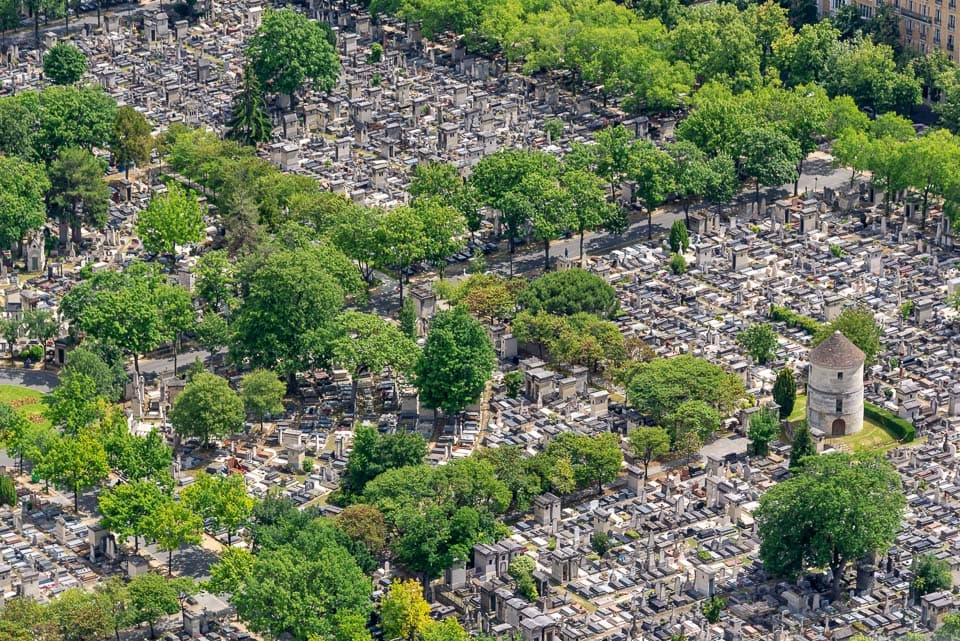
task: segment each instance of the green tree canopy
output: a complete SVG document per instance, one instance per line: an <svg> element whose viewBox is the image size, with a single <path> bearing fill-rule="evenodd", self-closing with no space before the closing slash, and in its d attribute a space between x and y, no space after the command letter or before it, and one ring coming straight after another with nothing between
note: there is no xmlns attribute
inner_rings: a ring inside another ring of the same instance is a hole
<svg viewBox="0 0 960 641"><path fill-rule="evenodd" d="M61 85L69 85L77 83L82 77L87 68L87 62L85 54L77 47L68 43L60 42L55 45L44 55L43 62L44 75L54 83Z"/></svg>
<svg viewBox="0 0 960 641"><path fill-rule="evenodd" d="M688 400L700 400L710 405L722 414L732 411L736 402L745 395L743 382L740 378L705 360L688 355L683 355L667 359L661 358L645 363L637 363L627 368L624 375L628 400L639 412L664 425L663 419Z"/></svg>
<svg viewBox="0 0 960 641"><path fill-rule="evenodd" d="M575 268L546 274L534 280L516 297L520 306L533 312L544 311L551 314L563 316L583 312L607 319L613 318L618 314L619 305L614 288L601 277L585 270Z"/></svg>
<svg viewBox="0 0 960 641"><path fill-rule="evenodd" d="M125 174L129 178L129 168L131 163L135 163L139 166L146 165L150 160L150 154L154 144L151 127L145 116L130 105L125 105L118 108L114 121L110 147L116 166L124 168Z"/></svg>
<svg viewBox="0 0 960 641"><path fill-rule="evenodd" d="M37 470L41 478L49 481L58 486L67 488L74 493L74 509L79 512L79 496L82 492L95 486L109 475L110 470L105 449L99 439L89 430L82 430L76 434L64 436L55 439L43 458Z"/></svg>
<svg viewBox="0 0 960 641"><path fill-rule="evenodd" d="M149 205L138 216L137 232L148 251L164 254L173 254L176 246L199 242L203 236L203 225L201 209L195 195L186 191L176 183L171 182L164 193L158 194L151 198Z"/></svg>
<svg viewBox="0 0 960 641"><path fill-rule="evenodd" d="M766 407L764 407L751 415L747 434L750 441L750 445L751 453L758 456L767 456L769 449L769 442L777 438L780 428L780 422L777 413Z"/></svg>
<svg viewBox="0 0 960 641"><path fill-rule="evenodd" d="M318 22L309 19L301 13L291 8L266 11L261 24L247 46L246 54L261 84L267 91L292 95L297 92L309 81L313 87L328 91L332 89L339 75L340 70L339 57L333 45L328 39L329 28L325 29Z"/></svg>
<svg viewBox="0 0 960 641"><path fill-rule="evenodd" d="M81 223L101 229L107 222L111 191L103 178L105 163L89 151L76 147L68 147L60 150L56 157L49 165L48 172L50 183L49 200L51 211L60 219L60 245L65 247L71 239L68 233L72 230L72 240L78 244L81 239Z"/></svg>
<svg viewBox="0 0 960 641"><path fill-rule="evenodd" d="M226 477L214 476L201 472L196 475L195 482L184 488L180 495L182 503L194 513L211 522L213 530L226 529L228 538L227 545L232 545L232 536L252 517L253 499L248 496L243 476L242 474L230 474Z"/></svg>
<svg viewBox="0 0 960 641"><path fill-rule="evenodd" d="M764 364L774 357L779 346L778 337L770 324L766 323L753 325L739 332L736 338L737 342L751 357L757 364Z"/></svg>
<svg viewBox="0 0 960 641"><path fill-rule="evenodd" d="M0 245L11 247L20 243L29 232L40 228L43 224L46 212L44 196L50 187L50 183L41 165L28 162L16 157L0 156Z"/></svg>
<svg viewBox="0 0 960 641"><path fill-rule="evenodd" d="M236 95L233 102L231 119L227 122L227 137L245 145L255 145L269 141L272 135L272 124L268 115L260 81L253 67L249 64L244 67L243 80L240 93Z"/></svg>
<svg viewBox="0 0 960 641"><path fill-rule="evenodd" d="M169 414L171 423L178 434L183 437L198 437L205 446L211 437L216 438L241 432L243 428L244 418L243 402L225 379L207 372L203 372L194 376L175 400Z"/></svg>
<svg viewBox="0 0 960 641"><path fill-rule="evenodd" d="M414 370L414 380L420 391L420 400L426 408L439 409L450 416L462 411L468 404L478 401L496 364L496 356L488 334L481 324L470 316L465 307L458 306L451 310L438 313L432 321L425 345Z"/></svg>
<svg viewBox="0 0 960 641"><path fill-rule="evenodd" d="M268 370L260 369L245 374L241 380L240 395L246 411L254 415L261 423L261 428L265 416L283 411L283 399L286 387L276 374Z"/></svg>
<svg viewBox="0 0 960 641"><path fill-rule="evenodd" d="M635 457L643 463L644 469L644 478L646 482L648 466L651 461L668 453L670 448L670 437L667 431L659 427L644 427L640 426L631 431L628 435L628 443Z"/></svg>
<svg viewBox="0 0 960 641"><path fill-rule="evenodd" d="M772 487L761 498L759 509L755 512L761 541L760 554L765 570L774 576L795 577L810 567L830 567L833 577L833 596L838 598L843 582L843 571L849 562L858 560L869 553L883 553L894 541L904 511L905 501L899 474L885 459L875 455L861 454L830 453L806 459L803 468L790 478Z"/></svg>

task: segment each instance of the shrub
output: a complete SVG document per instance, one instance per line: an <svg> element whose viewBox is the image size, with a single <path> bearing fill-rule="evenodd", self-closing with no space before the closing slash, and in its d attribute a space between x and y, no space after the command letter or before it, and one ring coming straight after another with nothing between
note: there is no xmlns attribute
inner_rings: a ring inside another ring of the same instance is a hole
<svg viewBox="0 0 960 641"><path fill-rule="evenodd" d="M314 468L314 459L305 458L303 462L302 467L303 471L308 474L312 472Z"/></svg>
<svg viewBox="0 0 960 641"><path fill-rule="evenodd" d="M39 361L43 359L45 352L44 347L40 345L33 345L26 348L19 353L19 358L24 361L28 359L35 361Z"/></svg>
<svg viewBox="0 0 960 641"><path fill-rule="evenodd" d="M865 417L876 423L893 435L901 442L909 442L913 441L916 435L915 427L908 421L892 414L886 410L867 402L864 402L864 413Z"/></svg>
<svg viewBox="0 0 960 641"><path fill-rule="evenodd" d="M811 336L816 334L822 327L821 323L811 318L795 312L785 307L772 305L769 316L774 321L784 322L789 327L796 327L800 329Z"/></svg>
<svg viewBox="0 0 960 641"><path fill-rule="evenodd" d="M671 257L669 264L670 269L675 275L679 275L685 273L687 269L686 261L683 255L675 252Z"/></svg>
<svg viewBox="0 0 960 641"><path fill-rule="evenodd" d="M15 484L11 477L4 475L0 475L0 505L6 505L15 506L17 502L17 496Z"/></svg>

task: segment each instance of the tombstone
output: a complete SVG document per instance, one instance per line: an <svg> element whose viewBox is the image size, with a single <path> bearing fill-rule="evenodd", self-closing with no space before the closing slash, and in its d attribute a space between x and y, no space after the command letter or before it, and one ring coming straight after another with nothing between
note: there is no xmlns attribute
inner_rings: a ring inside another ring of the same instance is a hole
<svg viewBox="0 0 960 641"><path fill-rule="evenodd" d="M548 527L551 532L555 532L560 522L561 516L561 499L549 492L534 498L534 510L535 520L541 525Z"/></svg>
<svg viewBox="0 0 960 641"><path fill-rule="evenodd" d="M715 593L715 586L716 570L710 566L702 565L697 565L694 569L694 591L699 595L705 597L712 597Z"/></svg>
<svg viewBox="0 0 960 641"><path fill-rule="evenodd" d="M54 534L56 541L62 545L66 543L67 537L67 530L65 520L61 517L57 517L54 526Z"/></svg>
<svg viewBox="0 0 960 641"><path fill-rule="evenodd" d="M423 336L426 332L428 324L436 312L436 296L430 287L411 287L410 295L414 302L414 309L417 320L418 335Z"/></svg>

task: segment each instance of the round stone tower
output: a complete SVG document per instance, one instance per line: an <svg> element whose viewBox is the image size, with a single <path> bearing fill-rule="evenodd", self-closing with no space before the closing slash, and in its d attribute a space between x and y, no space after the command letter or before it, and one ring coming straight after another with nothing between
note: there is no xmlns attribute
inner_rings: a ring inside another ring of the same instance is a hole
<svg viewBox="0 0 960 641"><path fill-rule="evenodd" d="M810 429L818 428L829 437L849 435L861 431L863 424L863 405L864 401L863 378L865 354L840 332L837 331L809 353L810 366L808 374L806 416Z"/></svg>

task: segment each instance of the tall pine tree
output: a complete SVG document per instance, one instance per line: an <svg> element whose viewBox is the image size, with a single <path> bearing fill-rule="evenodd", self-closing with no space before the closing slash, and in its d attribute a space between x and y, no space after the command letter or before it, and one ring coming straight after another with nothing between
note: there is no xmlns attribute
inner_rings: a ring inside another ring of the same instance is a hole
<svg viewBox="0 0 960 641"><path fill-rule="evenodd" d="M272 133L272 124L266 110L265 102L259 81L251 66L247 65L244 70L242 90L235 98L231 118L227 124L228 128L226 136L243 144L254 146L259 143L269 141Z"/></svg>
<svg viewBox="0 0 960 641"><path fill-rule="evenodd" d="M800 466L801 460L805 457L812 456L817 454L815 445L808 425L806 421L802 421L797 427L794 432L791 450L789 466L792 470Z"/></svg>
<svg viewBox="0 0 960 641"><path fill-rule="evenodd" d="M772 394L774 399L779 406L779 415L781 419L786 419L792 412L795 404L796 396L796 383L792 372L789 368L785 368L777 373Z"/></svg>

